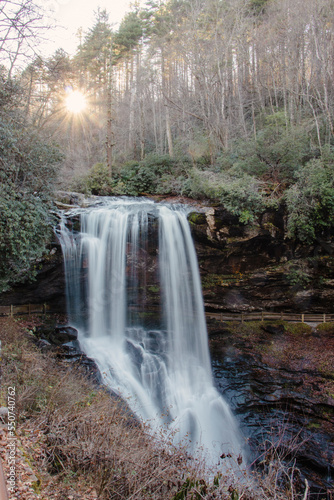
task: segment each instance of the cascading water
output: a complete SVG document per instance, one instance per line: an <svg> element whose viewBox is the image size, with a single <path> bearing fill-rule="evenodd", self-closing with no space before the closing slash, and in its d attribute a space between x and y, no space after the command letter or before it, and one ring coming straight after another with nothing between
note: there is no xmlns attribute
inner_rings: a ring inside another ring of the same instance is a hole
<svg viewBox="0 0 334 500"><path fill-rule="evenodd" d="M197 260L187 219L187 208L180 206L158 205L153 202L127 199L108 199L102 204L65 215L59 234L64 254L70 322L78 329L81 348L96 361L105 383L124 397L133 410L156 430L165 425L172 429L175 441L186 440L193 454L200 446L205 450L211 463L217 463L221 453L239 455L242 447L237 426L228 406L213 386L203 302ZM142 319L145 315L147 286L151 286L149 274L160 281L161 310L160 325L153 329L144 328ZM76 233L67 229L65 217L77 215L80 211L81 231ZM157 255L160 265L154 266L152 253Z"/></svg>

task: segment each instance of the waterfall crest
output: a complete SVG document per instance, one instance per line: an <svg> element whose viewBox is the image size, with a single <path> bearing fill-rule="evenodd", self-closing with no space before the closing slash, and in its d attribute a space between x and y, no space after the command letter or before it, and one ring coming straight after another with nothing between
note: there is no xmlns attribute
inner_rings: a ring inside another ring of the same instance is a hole
<svg viewBox="0 0 334 500"><path fill-rule="evenodd" d="M203 301L197 259L187 219L187 209L183 207L129 199L108 199L98 205L65 214L59 233L64 255L68 305L70 321L79 331L79 342L85 353L96 361L105 383L124 398L137 415L149 422L155 431L165 425L172 429L176 443L187 440L191 453L203 446L212 463L217 463L220 455L230 453L239 454L241 449L239 431L228 405L213 386ZM155 326L148 328L142 323L146 313L146 289L152 285L152 275L160 290L160 314ZM77 233L68 229L65 218L80 215L81 229Z"/></svg>

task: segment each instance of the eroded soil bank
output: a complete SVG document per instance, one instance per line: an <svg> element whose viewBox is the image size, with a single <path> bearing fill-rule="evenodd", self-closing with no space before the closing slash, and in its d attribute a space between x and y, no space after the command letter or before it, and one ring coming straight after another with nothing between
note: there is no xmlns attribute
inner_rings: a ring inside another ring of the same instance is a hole
<svg viewBox="0 0 334 500"><path fill-rule="evenodd" d="M334 474L334 324L324 324L313 327L305 324L269 323L221 323L210 319L208 327L214 377L218 388L229 402L238 418L244 435L249 447L250 460L267 467L272 456L277 455L287 464L300 468L301 475L295 474L295 480L303 482L306 477L311 485L312 498L333 498L334 492L333 482Z"/></svg>

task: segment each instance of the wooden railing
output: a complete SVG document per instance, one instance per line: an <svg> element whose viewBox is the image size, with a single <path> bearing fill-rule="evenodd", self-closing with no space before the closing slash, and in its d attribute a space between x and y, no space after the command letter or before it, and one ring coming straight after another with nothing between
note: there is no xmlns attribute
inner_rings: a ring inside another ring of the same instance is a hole
<svg viewBox="0 0 334 500"><path fill-rule="evenodd" d="M245 312L239 313L219 312L207 312L206 317L218 320L219 321L258 321L273 320L278 321L280 320L290 322L315 323L318 324L324 322L334 322L334 314L329 314L321 313L317 314L313 313L283 313L285 312L278 313L261 311L263 312L253 312L249 313Z"/></svg>
<svg viewBox="0 0 334 500"><path fill-rule="evenodd" d="M223 312L206 312L206 317L218 320L219 321L251 321L280 320L290 322L320 323L325 322L334 322L334 314L321 313L317 314L313 313L288 313L282 312L278 313L262 311L258 312L242 312L234 313L221 311ZM29 314L41 314L65 312L64 309L60 309L52 305L44 303L46 304L9 305L11 306L0 306L0 316L11 316Z"/></svg>
<svg viewBox="0 0 334 500"><path fill-rule="evenodd" d="M43 314L56 312L60 312L59 310L52 306L48 304L29 304L25 305L20 305L0 306L0 316L11 316L25 314Z"/></svg>

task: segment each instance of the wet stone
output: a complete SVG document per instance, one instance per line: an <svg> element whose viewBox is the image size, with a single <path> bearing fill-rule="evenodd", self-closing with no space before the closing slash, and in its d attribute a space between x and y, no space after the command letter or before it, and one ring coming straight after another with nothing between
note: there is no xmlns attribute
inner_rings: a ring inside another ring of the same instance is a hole
<svg viewBox="0 0 334 500"><path fill-rule="evenodd" d="M294 334L288 335L280 325L275 328L259 328L255 331L238 329L225 335L219 335L218 325L212 325L214 336L210 335L211 326L208 324L214 380L217 388L228 402L237 418L242 432L249 445L250 462L256 463L262 468L268 452L268 446L274 446L286 466L293 462L300 471L300 479L303 485L305 478L309 481L311 497L321 500L328 500L327 489L333 491L334 463L334 401L326 395L326 380L330 380L329 368L321 372L324 360L324 344L330 353L332 348L325 337L323 346L321 338L309 337L307 345L303 336Z"/></svg>

